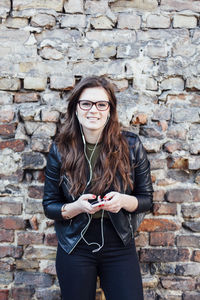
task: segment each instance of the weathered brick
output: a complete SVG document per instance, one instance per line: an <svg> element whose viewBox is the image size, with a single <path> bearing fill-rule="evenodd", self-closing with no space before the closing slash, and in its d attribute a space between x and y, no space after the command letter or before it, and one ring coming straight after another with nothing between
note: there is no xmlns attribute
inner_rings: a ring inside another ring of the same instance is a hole
<svg viewBox="0 0 200 300"><path fill-rule="evenodd" d="M23 229L25 228L25 224L24 221L21 217L9 216L7 217L0 217L0 227L4 229L15 229L13 230Z"/></svg>
<svg viewBox="0 0 200 300"><path fill-rule="evenodd" d="M183 128L183 126L177 125L173 125L169 127L168 126L167 135L169 137L175 139L185 140L186 139L187 129Z"/></svg>
<svg viewBox="0 0 200 300"><path fill-rule="evenodd" d="M21 258L23 253L23 251L22 247L18 246L6 245L8 246L1 245L0 248L0 256L1 258L5 257L10 256L14 258Z"/></svg>
<svg viewBox="0 0 200 300"><path fill-rule="evenodd" d="M45 273L47 274L56 275L55 261L54 263L54 261L42 260L40 264L40 270Z"/></svg>
<svg viewBox="0 0 200 300"><path fill-rule="evenodd" d="M169 204L165 203L155 203L153 207L153 214L156 215L176 215L177 213L177 205L174 203Z"/></svg>
<svg viewBox="0 0 200 300"><path fill-rule="evenodd" d="M200 300L200 293L197 291L193 291L195 292L184 292L183 294L183 298L181 299L186 300Z"/></svg>
<svg viewBox="0 0 200 300"><path fill-rule="evenodd" d="M116 46L114 45L104 45L104 46L96 48L94 51L94 57L97 58L107 58L112 57L116 55Z"/></svg>
<svg viewBox="0 0 200 300"><path fill-rule="evenodd" d="M13 230L9 230L1 229L0 232L0 242L13 242L14 240L14 232Z"/></svg>
<svg viewBox="0 0 200 300"><path fill-rule="evenodd" d="M177 236L177 242L176 242L178 247L190 247L199 248L200 246L200 236L184 235L181 235Z"/></svg>
<svg viewBox="0 0 200 300"><path fill-rule="evenodd" d="M169 28L170 26L170 18L166 16L153 14L147 17L146 26L150 28Z"/></svg>
<svg viewBox="0 0 200 300"><path fill-rule="evenodd" d="M168 56L168 52L169 52L167 47L165 45L161 45L159 44L157 45L148 45L147 48L147 55L152 58L161 58L166 57ZM165 83L163 83L161 87L163 89L164 89L163 87Z"/></svg>
<svg viewBox="0 0 200 300"><path fill-rule="evenodd" d="M75 84L75 80L74 77L55 76L51 76L50 79L50 88L53 89L69 90L73 88Z"/></svg>
<svg viewBox="0 0 200 300"><path fill-rule="evenodd" d="M69 27L70 28L82 28L86 27L86 16L84 15L78 14L72 15L74 14L70 15L70 14L67 15L68 14L64 15L61 21L61 28Z"/></svg>
<svg viewBox="0 0 200 300"><path fill-rule="evenodd" d="M18 300L29 300L33 299L33 297L35 290L32 286L28 286L22 287L13 286L11 290L11 295L13 299Z"/></svg>
<svg viewBox="0 0 200 300"><path fill-rule="evenodd" d="M6 27L10 28L14 28L19 29L17 28L22 28L28 25L28 19L24 18L13 17L9 17L7 18L5 23Z"/></svg>
<svg viewBox="0 0 200 300"><path fill-rule="evenodd" d="M114 1L114 3L111 3L111 8L115 11L120 11L124 9L126 10L128 8L135 8L143 10L153 10L157 8L158 4L156 0L145 0L141 2L140 0L137 0L133 1L129 1L131 2L123 1Z"/></svg>
<svg viewBox="0 0 200 300"><path fill-rule="evenodd" d="M114 24L111 19L106 16L96 16L98 17L94 17L90 19L90 22L92 26L92 28L97 29L112 29L114 26Z"/></svg>
<svg viewBox="0 0 200 300"><path fill-rule="evenodd" d="M135 237L135 241L136 247L146 247L148 244L148 235L145 233L142 232L138 233Z"/></svg>
<svg viewBox="0 0 200 300"><path fill-rule="evenodd" d="M188 169L188 158L181 157L175 156L170 156L167 158L167 162L168 168L179 169L184 170Z"/></svg>
<svg viewBox="0 0 200 300"><path fill-rule="evenodd" d="M183 147L181 142L177 141L172 141L174 142L168 142L165 144L164 145L165 152L166 151L170 153L172 153L178 150L182 150Z"/></svg>
<svg viewBox="0 0 200 300"><path fill-rule="evenodd" d="M156 190L158 191L154 191L153 196L153 201L156 202L163 202L164 201L165 191L163 190Z"/></svg>
<svg viewBox="0 0 200 300"><path fill-rule="evenodd" d="M36 216L34 216L30 219L29 220L30 225L33 230L38 230L38 220Z"/></svg>
<svg viewBox="0 0 200 300"><path fill-rule="evenodd" d="M200 221L198 222L199 221L194 222L196 221L192 222L183 222L183 224L182 224L184 228L186 228L194 232L200 232Z"/></svg>
<svg viewBox="0 0 200 300"><path fill-rule="evenodd" d="M22 158L23 168L26 169L42 169L44 168L46 164L46 160L44 156L41 153L25 152L22 154Z"/></svg>
<svg viewBox="0 0 200 300"><path fill-rule="evenodd" d="M51 9L55 10L59 12L62 12L63 8L63 0L52 0L49 2L48 0L48 2L44 0L32 0L31 2L28 0L24 0L23 2L20 0L14 0L13 5L13 10L22 10L32 8L43 9Z"/></svg>
<svg viewBox="0 0 200 300"><path fill-rule="evenodd" d="M145 231L149 232L156 231L162 231L160 232L167 231L175 231L179 229L180 229L180 224L177 223L171 220L165 219L144 219L144 220L140 226L139 229L141 231Z"/></svg>
<svg viewBox="0 0 200 300"><path fill-rule="evenodd" d="M200 250L195 250L193 253L192 260L196 262L200 262Z"/></svg>
<svg viewBox="0 0 200 300"><path fill-rule="evenodd" d="M41 244L43 243L43 239L44 235L45 234L31 231L29 232L18 232L17 235L17 244L20 245L39 244Z"/></svg>
<svg viewBox="0 0 200 300"><path fill-rule="evenodd" d="M40 51L40 53L39 51L41 57L47 60L59 60L63 59L63 54L61 52L54 48L50 47L43 47Z"/></svg>
<svg viewBox="0 0 200 300"><path fill-rule="evenodd" d="M43 77L34 77L26 76L24 79L24 89L32 90L36 90L41 91L45 90L47 83L47 78Z"/></svg>
<svg viewBox="0 0 200 300"><path fill-rule="evenodd" d="M40 14L34 15L31 19L31 24L32 26L36 26L37 28L37 26L41 27L50 28L54 26L55 26L56 22L56 20L54 16L42 13Z"/></svg>
<svg viewBox="0 0 200 300"><path fill-rule="evenodd" d="M166 194L166 200L170 202L175 202L179 203L186 202L199 202L200 200L200 190L196 189L175 189L168 191Z"/></svg>
<svg viewBox="0 0 200 300"><path fill-rule="evenodd" d="M14 96L14 102L17 103L32 102L38 102L40 98L39 94L37 93L16 93Z"/></svg>
<svg viewBox="0 0 200 300"><path fill-rule="evenodd" d="M64 9L66 13L83 13L84 11L83 4L83 0L69 0L65 2L64 5Z"/></svg>
<svg viewBox="0 0 200 300"><path fill-rule="evenodd" d="M108 2L104 0L99 0L101 1L96 2L88 0L86 0L85 5L85 13L88 14L105 14L107 12L108 8Z"/></svg>
<svg viewBox="0 0 200 300"><path fill-rule="evenodd" d="M0 125L0 136L2 136L4 138L13 138L15 135L16 128L17 124L16 123L12 123L10 124L6 124Z"/></svg>
<svg viewBox="0 0 200 300"><path fill-rule="evenodd" d="M24 150L25 146L25 142L24 140L14 139L15 140L1 141L0 142L0 150L7 148L9 148L17 152L22 152Z"/></svg>
<svg viewBox="0 0 200 300"><path fill-rule="evenodd" d="M195 108L190 108L188 107L187 109L181 108L174 108L173 111L173 118L175 123L179 123L186 122L194 123L199 122L200 118L198 112L199 111Z"/></svg>
<svg viewBox="0 0 200 300"><path fill-rule="evenodd" d="M140 252L140 261L143 262L161 262L159 261L166 262L174 262L177 260L178 252L176 249L141 249Z"/></svg>
<svg viewBox="0 0 200 300"><path fill-rule="evenodd" d="M8 300L9 293L9 289L0 289L0 299L3 300Z"/></svg>
<svg viewBox="0 0 200 300"><path fill-rule="evenodd" d="M31 259L49 259L55 259L56 255L56 248L54 249L52 249L44 247L37 247L29 246L25 249L24 254L24 258Z"/></svg>
<svg viewBox="0 0 200 300"><path fill-rule="evenodd" d="M118 15L118 20L117 27L121 29L139 29L141 25L141 19L139 15L131 13L122 13Z"/></svg>
<svg viewBox="0 0 200 300"><path fill-rule="evenodd" d="M176 28L195 28L197 25L197 18L194 16L175 15L173 19L173 27Z"/></svg>
<svg viewBox="0 0 200 300"><path fill-rule="evenodd" d="M193 205L189 204L191 205L182 205L181 210L182 214L184 218L199 218L200 216L200 206L198 205Z"/></svg>
<svg viewBox="0 0 200 300"><path fill-rule="evenodd" d="M38 300L60 300L61 295L60 294L60 290L59 288L55 289L45 289L41 288L43 289L37 289L36 294Z"/></svg>
<svg viewBox="0 0 200 300"><path fill-rule="evenodd" d="M37 260L29 259L31 260L23 259L16 259L15 261L16 269L19 270L17 269L21 270L25 270L38 269L39 267L39 261Z"/></svg>
<svg viewBox="0 0 200 300"><path fill-rule="evenodd" d="M194 279L190 277L186 277L182 278L178 277L175 277L171 278L161 278L161 283L162 287L166 289L177 290L185 291L190 290L194 290L195 288L195 279Z"/></svg>
<svg viewBox="0 0 200 300"><path fill-rule="evenodd" d="M20 79L16 78L4 78L0 77L0 90L5 90L16 91L20 89L21 88L21 84Z"/></svg>
<svg viewBox="0 0 200 300"><path fill-rule="evenodd" d="M30 286L39 288L46 287L50 287L52 284L52 279L50 275L37 272L30 272L20 271L15 273L15 279L14 281L16 285L22 284L26 283L27 287L28 285Z"/></svg>
<svg viewBox="0 0 200 300"><path fill-rule="evenodd" d="M200 78L199 76L197 77L188 77L186 81L186 87L190 89L195 89L200 90Z"/></svg>
<svg viewBox="0 0 200 300"><path fill-rule="evenodd" d="M156 288L158 284L158 278L154 277L153 277L150 275L145 275L147 276L143 276L142 280L143 284L143 288Z"/></svg>
<svg viewBox="0 0 200 300"><path fill-rule="evenodd" d="M200 157L189 157L188 162L188 169L191 170L196 170L200 169Z"/></svg>
<svg viewBox="0 0 200 300"><path fill-rule="evenodd" d="M43 195L43 191L44 187L43 186L39 186L33 185L31 186L29 186L28 189L28 196L35 199L42 199Z"/></svg>
<svg viewBox="0 0 200 300"><path fill-rule="evenodd" d="M9 106L5 106L0 109L0 122L5 123L9 123L13 121L15 114L14 110L11 106L7 105Z"/></svg>
<svg viewBox="0 0 200 300"><path fill-rule="evenodd" d="M199 276L200 274L200 264L199 264L195 262L191 262L187 263L181 263L176 265L176 275L183 276Z"/></svg>
<svg viewBox="0 0 200 300"><path fill-rule="evenodd" d="M22 212L22 203L14 201L7 201L3 199L2 198L2 202L0 202L0 214L11 215L20 215Z"/></svg>
<svg viewBox="0 0 200 300"><path fill-rule="evenodd" d="M151 232L150 235L150 245L153 246L174 246L175 242L175 237L174 233L162 232Z"/></svg>
<svg viewBox="0 0 200 300"><path fill-rule="evenodd" d="M44 243L45 245L50 246L57 246L58 243L57 238L55 233L47 233L45 236Z"/></svg>
<svg viewBox="0 0 200 300"><path fill-rule="evenodd" d="M132 41L132 43L136 41L136 35L134 31L128 30L123 30L107 31L103 30L98 32L96 31L91 31L86 33L86 38L91 41L93 40L96 41L96 40L100 43L127 43L128 39Z"/></svg>

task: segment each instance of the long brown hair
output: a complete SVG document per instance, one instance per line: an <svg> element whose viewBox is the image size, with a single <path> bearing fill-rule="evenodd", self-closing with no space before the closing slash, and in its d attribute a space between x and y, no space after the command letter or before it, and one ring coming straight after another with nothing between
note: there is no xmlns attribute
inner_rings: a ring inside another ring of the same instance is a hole
<svg viewBox="0 0 200 300"><path fill-rule="evenodd" d="M74 88L68 100L68 107L65 121L56 139L57 145L62 158L61 174L66 174L70 183L70 193L75 197L83 193L87 184L88 165L84 153L84 148L79 123L76 116L76 112L77 102L83 90L87 88L98 87L103 87L109 96L110 106L110 117L102 133L101 146L101 151L94 168L92 182L90 189L90 192L97 195L101 195L112 186L116 191L120 191L122 187L124 191L129 187L133 188L133 186L130 174L131 170L128 145L121 132L121 128L118 121L117 110L117 101L112 86L105 78L93 76L82 79ZM120 176L122 180L118 180Z"/></svg>

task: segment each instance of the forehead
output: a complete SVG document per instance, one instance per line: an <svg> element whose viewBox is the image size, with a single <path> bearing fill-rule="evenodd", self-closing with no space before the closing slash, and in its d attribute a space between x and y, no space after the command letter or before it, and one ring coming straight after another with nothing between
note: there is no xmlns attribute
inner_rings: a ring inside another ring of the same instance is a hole
<svg viewBox="0 0 200 300"><path fill-rule="evenodd" d="M91 88L85 88L82 92L79 98L79 100L85 100L96 101L100 100L109 101L109 99L108 95L106 91L103 87L93 87Z"/></svg>

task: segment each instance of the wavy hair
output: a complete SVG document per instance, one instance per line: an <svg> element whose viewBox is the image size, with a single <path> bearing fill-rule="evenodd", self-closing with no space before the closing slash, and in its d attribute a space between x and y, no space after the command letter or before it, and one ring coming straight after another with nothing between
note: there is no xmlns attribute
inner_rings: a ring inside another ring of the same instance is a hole
<svg viewBox="0 0 200 300"><path fill-rule="evenodd" d="M68 106L64 124L62 125L61 129L56 138L56 142L62 159L61 171L61 175L66 174L70 184L70 193L75 197L77 197L84 192L87 183L88 165L84 153L84 147L81 134L80 126L76 116L76 109L79 98L83 90L87 88L100 87L104 88L108 95L110 103L110 117L102 133L101 142L101 151L94 167L92 182L89 187L89 191L97 195L102 195L112 186L113 190L120 191L122 187L124 191L129 187L133 188L133 184L130 176L131 170L128 144L121 132L121 128L118 121L117 110L117 101L111 84L103 77L92 76L84 78L75 86L70 95L68 101Z"/></svg>

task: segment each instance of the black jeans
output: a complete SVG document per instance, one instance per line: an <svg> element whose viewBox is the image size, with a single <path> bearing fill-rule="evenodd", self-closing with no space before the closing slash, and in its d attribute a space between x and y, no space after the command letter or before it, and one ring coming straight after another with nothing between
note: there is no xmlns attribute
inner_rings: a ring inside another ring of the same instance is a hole
<svg viewBox="0 0 200 300"><path fill-rule="evenodd" d="M96 284L97 277L99 275L101 287L105 294L106 300L143 300L143 294L142 283L138 259L133 239L128 246L125 247L115 231L109 219L104 219L104 233L105 243L102 249L94 254L92 250L98 247L96 246L88 246L82 239L70 255L68 254L58 245L56 261L56 266L57 274L61 290L63 300L95 300ZM101 234L100 219L93 219L84 237L89 242L97 242L101 245Z"/></svg>

